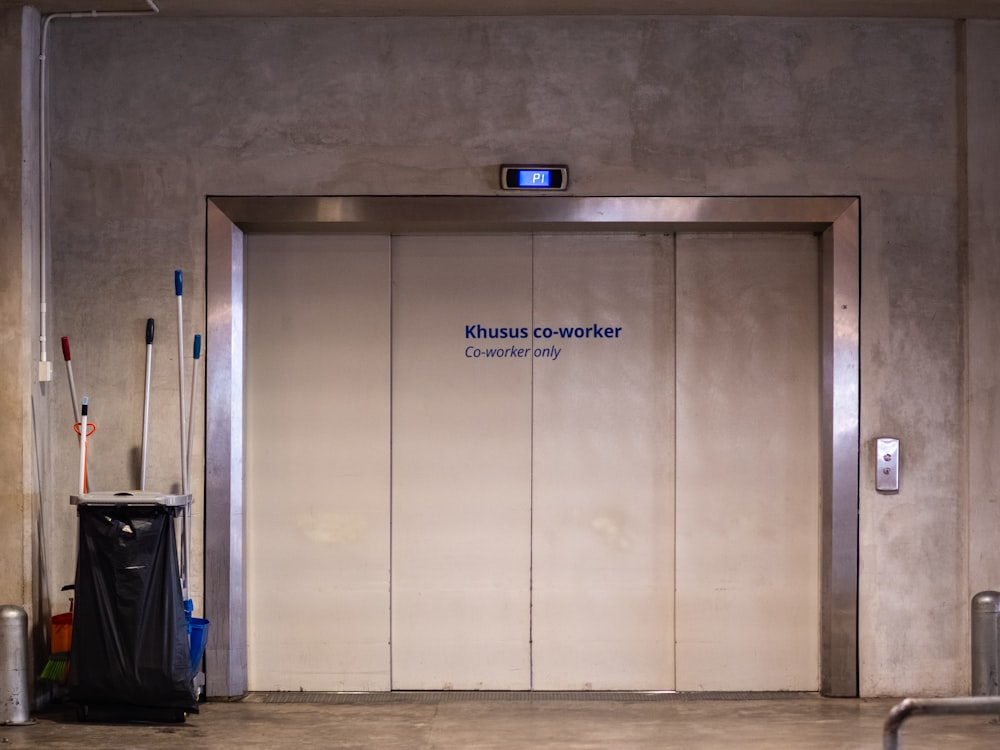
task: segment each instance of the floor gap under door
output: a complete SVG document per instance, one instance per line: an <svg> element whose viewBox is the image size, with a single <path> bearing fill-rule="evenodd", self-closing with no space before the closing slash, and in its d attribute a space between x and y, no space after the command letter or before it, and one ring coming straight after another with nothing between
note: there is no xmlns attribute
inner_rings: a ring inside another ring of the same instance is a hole
<svg viewBox="0 0 1000 750"><path fill-rule="evenodd" d="M335 692L252 692L245 698L245 702L272 704L318 704L347 705L401 703L433 704L455 702L490 701L532 702L555 701L586 702L707 701L768 701L812 698L818 694L811 692L768 691L764 692L736 691L718 692L626 691L454 691Z"/></svg>

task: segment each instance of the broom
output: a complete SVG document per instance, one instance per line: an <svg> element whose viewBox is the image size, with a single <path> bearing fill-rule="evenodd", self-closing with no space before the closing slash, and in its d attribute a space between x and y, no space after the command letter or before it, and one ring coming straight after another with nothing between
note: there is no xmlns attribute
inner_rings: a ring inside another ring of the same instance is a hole
<svg viewBox="0 0 1000 750"><path fill-rule="evenodd" d="M58 652L51 655L40 675L40 679L62 685L67 683L69 672L69 652Z"/></svg>
<svg viewBox="0 0 1000 750"><path fill-rule="evenodd" d="M70 666L70 652L72 637L73 611L73 598L70 596L69 612L53 615L51 619L50 638L50 645L52 652L40 675L40 679L61 685L67 683ZM71 584L61 587L63 591L75 589L75 585Z"/></svg>

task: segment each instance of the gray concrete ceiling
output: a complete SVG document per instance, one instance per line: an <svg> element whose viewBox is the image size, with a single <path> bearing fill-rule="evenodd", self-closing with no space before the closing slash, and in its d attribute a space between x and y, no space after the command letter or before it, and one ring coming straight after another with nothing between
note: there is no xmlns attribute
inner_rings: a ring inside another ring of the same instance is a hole
<svg viewBox="0 0 1000 750"><path fill-rule="evenodd" d="M1000 18L1000 0L155 0L163 17L396 16L588 15L733 15L827 17L972 18ZM145 10L148 6L144 0L0 0L0 8L32 4L45 14L55 12L124 11Z"/></svg>

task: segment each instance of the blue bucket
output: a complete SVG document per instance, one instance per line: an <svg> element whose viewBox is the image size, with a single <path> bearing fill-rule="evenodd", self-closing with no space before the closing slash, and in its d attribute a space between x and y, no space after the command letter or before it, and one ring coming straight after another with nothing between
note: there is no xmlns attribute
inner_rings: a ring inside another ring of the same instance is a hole
<svg viewBox="0 0 1000 750"><path fill-rule="evenodd" d="M189 626L190 634L190 652L192 672L197 674L206 648L208 632L210 623L207 619L191 617Z"/></svg>

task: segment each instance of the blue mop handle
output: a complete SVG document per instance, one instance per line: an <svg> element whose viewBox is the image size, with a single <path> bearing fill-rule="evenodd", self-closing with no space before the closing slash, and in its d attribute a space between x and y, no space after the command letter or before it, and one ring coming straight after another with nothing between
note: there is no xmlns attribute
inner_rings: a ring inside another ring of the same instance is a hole
<svg viewBox="0 0 1000 750"><path fill-rule="evenodd" d="M175 270L175 292L176 296L182 296L183 292L182 270Z"/></svg>

